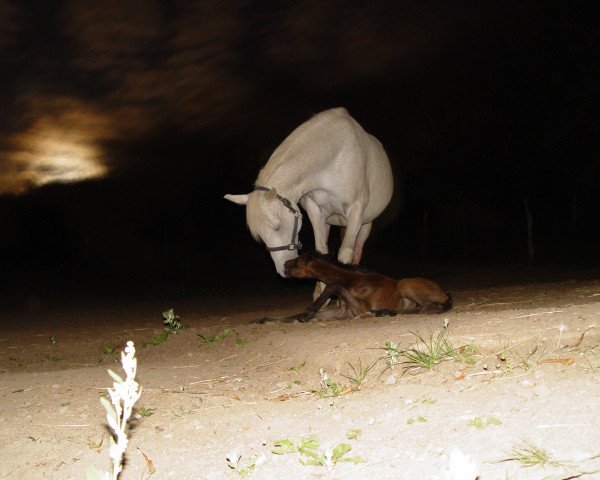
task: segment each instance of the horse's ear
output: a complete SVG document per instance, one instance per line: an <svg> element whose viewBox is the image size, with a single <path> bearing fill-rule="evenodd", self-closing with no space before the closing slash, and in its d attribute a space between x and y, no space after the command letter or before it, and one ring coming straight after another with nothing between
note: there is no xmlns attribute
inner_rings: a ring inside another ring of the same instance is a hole
<svg viewBox="0 0 600 480"><path fill-rule="evenodd" d="M240 205L246 205L248 201L249 194L243 194L237 195L227 194L223 197L226 199Z"/></svg>

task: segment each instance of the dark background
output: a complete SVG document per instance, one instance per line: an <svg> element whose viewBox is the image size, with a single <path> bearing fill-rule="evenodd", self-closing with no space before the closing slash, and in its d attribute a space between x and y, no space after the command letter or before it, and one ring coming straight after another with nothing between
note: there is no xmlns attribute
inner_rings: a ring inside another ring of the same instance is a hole
<svg viewBox="0 0 600 480"><path fill-rule="evenodd" d="M46 291L205 294L232 284L232 291L289 288L290 282L278 279L269 255L253 241L245 226L244 209L222 199L225 193L247 193L273 150L296 126L323 109L342 106L384 145L394 167L403 202L381 218L365 248L364 263L396 276L427 275L453 285L499 281L498 270L506 281L564 278L590 274L600 263L600 41L595 2L525 0L516 2L410 1L380 2L266 2L50 2L40 9L37 2L3 2L0 8L1 103L0 122L0 262L4 300L18 304L24 296ZM60 182L61 168L47 164L35 166L34 156L44 154L30 145L49 128L67 140L93 146L96 161L107 169L105 176L74 182ZM528 251L526 201L532 216L534 254ZM313 245L308 220L300 236L308 249ZM57 181L40 182L44 175L54 175Z"/></svg>

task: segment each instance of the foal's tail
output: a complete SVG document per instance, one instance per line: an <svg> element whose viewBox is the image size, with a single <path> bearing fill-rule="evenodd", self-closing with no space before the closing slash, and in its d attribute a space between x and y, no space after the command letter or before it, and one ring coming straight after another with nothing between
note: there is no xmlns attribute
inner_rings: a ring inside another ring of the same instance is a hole
<svg viewBox="0 0 600 480"><path fill-rule="evenodd" d="M446 291L447 299L442 306L442 312L444 312L450 310L453 306L453 298L450 292L448 291Z"/></svg>

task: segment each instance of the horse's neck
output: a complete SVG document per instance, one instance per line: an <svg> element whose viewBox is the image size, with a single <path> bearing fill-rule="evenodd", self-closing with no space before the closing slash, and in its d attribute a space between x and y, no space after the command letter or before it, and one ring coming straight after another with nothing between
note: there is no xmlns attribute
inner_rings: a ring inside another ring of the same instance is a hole
<svg viewBox="0 0 600 480"><path fill-rule="evenodd" d="M326 284L338 284L343 285L350 281L353 277L354 273L343 268L332 264L327 262L319 262L318 267L316 270L317 272L318 280Z"/></svg>
<svg viewBox="0 0 600 480"><path fill-rule="evenodd" d="M268 165L260 172L256 184L271 188L275 188L278 194L297 204L300 198L307 193L306 182L305 183L306 175L302 171L305 166L295 165L288 163L279 165L273 169Z"/></svg>

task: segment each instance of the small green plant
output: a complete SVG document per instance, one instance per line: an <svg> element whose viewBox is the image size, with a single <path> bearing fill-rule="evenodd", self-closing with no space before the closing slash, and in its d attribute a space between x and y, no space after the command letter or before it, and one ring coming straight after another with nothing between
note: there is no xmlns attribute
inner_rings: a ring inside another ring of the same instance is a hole
<svg viewBox="0 0 600 480"><path fill-rule="evenodd" d="M89 440L87 443L88 448L90 449L97 450L101 448L104 442L104 434L103 432L101 439L100 437L99 441Z"/></svg>
<svg viewBox="0 0 600 480"><path fill-rule="evenodd" d="M458 348L454 346L448 337L448 328L449 322L445 318L443 327L435 337L432 332L427 339L411 331L416 338L416 345L410 349L399 351L399 356L403 358L404 369L403 374L412 369L421 369L430 370L436 365L444 361L453 359L458 362L466 363L472 365L476 363L474 356L476 351L474 345L464 345Z"/></svg>
<svg viewBox="0 0 600 480"><path fill-rule="evenodd" d="M540 467L544 468L548 466L563 469L564 473L557 477L553 476L551 478L571 479L583 477L588 475L592 478L596 478L596 474L600 473L600 469L584 471L570 462L553 460L547 451L528 442L522 444L512 448L507 457L496 461L495 463L510 462L516 462L521 464L521 466L526 468L533 467ZM600 457L597 453L591 457L581 460L584 461L594 460ZM566 473L568 476L564 476Z"/></svg>
<svg viewBox="0 0 600 480"><path fill-rule="evenodd" d="M294 373L298 373L300 369L304 367L306 365L306 361L305 361L300 364L299 365L290 367L290 370L294 372Z"/></svg>
<svg viewBox="0 0 600 480"><path fill-rule="evenodd" d="M504 363L506 372L511 372L518 369L528 371L534 368L543 358L547 353L546 345L543 343L541 344L537 344L532 348L530 352L522 353L518 351L515 347L508 347L496 356Z"/></svg>
<svg viewBox="0 0 600 480"><path fill-rule="evenodd" d="M247 340L244 340L236 330L231 328L226 327L218 334L212 337L206 336L202 334L198 333L196 334L203 339L206 344L211 345L218 343L224 340L232 334L235 334L236 338L236 344L241 345L247 343Z"/></svg>
<svg viewBox="0 0 600 480"><path fill-rule="evenodd" d="M102 353L107 356L111 357L113 359L115 363L119 363L118 362L119 353L117 349L109 345L104 345L102 348Z"/></svg>
<svg viewBox="0 0 600 480"><path fill-rule="evenodd" d="M148 340L143 342L143 346L147 346L151 345L156 346L161 344L167 340L171 334L177 334L179 330L183 328L187 328L189 325L181 323L179 315L176 315L173 308L162 312L163 322L165 330Z"/></svg>
<svg viewBox="0 0 600 480"><path fill-rule="evenodd" d="M363 383L364 383L369 372L375 365L378 361L378 360L369 366L363 367L361 359L359 357L359 363L358 367L353 366L350 362L347 362L352 372L351 374L345 375L342 374L343 377L348 379L350 382L357 390L361 388Z"/></svg>
<svg viewBox="0 0 600 480"><path fill-rule="evenodd" d="M464 345L457 348L453 348L448 351L448 355L455 361L461 363L465 363L469 365L475 365L476 361L475 357L476 349L474 345L470 344L471 345Z"/></svg>
<svg viewBox="0 0 600 480"><path fill-rule="evenodd" d="M179 330L185 327L181 322L179 316L174 313L174 309L172 308L167 310L162 313L163 321L166 330L171 334L177 334Z"/></svg>
<svg viewBox="0 0 600 480"><path fill-rule="evenodd" d="M508 462L517 462L526 467L538 466L543 467L547 465L559 466L563 466L560 462L552 461L548 452L527 442L522 445L514 447L508 454L508 457L498 460L497 463Z"/></svg>
<svg viewBox="0 0 600 480"><path fill-rule="evenodd" d="M386 355L381 358L386 358L386 364L389 369L393 369L398 363L398 358L401 352L399 348L398 344L392 341L387 341L382 349L385 349Z"/></svg>
<svg viewBox="0 0 600 480"><path fill-rule="evenodd" d="M106 411L108 424L116 436L117 441L111 434L109 452L113 466L112 473L100 471L90 466L86 472L86 480L117 480L122 468L123 456L128 444L128 439L126 428L134 405L141 395L141 389L135 379L137 368L137 360L135 356L135 348L133 342L129 341L121 355L122 367L126 374L125 380L109 368L108 373L114 379L113 388L108 389L110 401L104 396L99 399Z"/></svg>
<svg viewBox="0 0 600 480"><path fill-rule="evenodd" d="M143 342L143 346L147 346L151 345L156 346L161 344L167 340L170 334L170 333L166 330L162 332L153 337L149 340Z"/></svg>
<svg viewBox="0 0 600 480"><path fill-rule="evenodd" d="M321 389L313 392L317 395L322 398L333 397L337 397L344 389L344 387L333 382L323 368L319 368L320 379L320 383Z"/></svg>
<svg viewBox="0 0 600 480"><path fill-rule="evenodd" d="M436 402L437 404L437 399L429 398L422 398L424 399L420 402L423 404L427 406L430 406L435 404Z"/></svg>
<svg viewBox="0 0 600 480"><path fill-rule="evenodd" d="M502 421L496 418L490 416L483 418L478 416L468 421L468 426L472 426L478 429L483 429L490 425L501 425Z"/></svg>
<svg viewBox="0 0 600 480"><path fill-rule="evenodd" d="M318 438L314 435L298 438L276 440L274 443L274 447L272 453L280 455L290 453L296 453L302 456L314 457L317 453L319 446Z"/></svg>
<svg viewBox="0 0 600 480"><path fill-rule="evenodd" d="M44 358L54 363L57 363L63 360L63 357L46 355L45 354Z"/></svg>
<svg viewBox="0 0 600 480"><path fill-rule="evenodd" d="M273 453L278 455L291 453L295 453L299 455L299 460L303 465L322 466L326 467L331 471L338 462L351 462L356 464L367 461L360 456L352 457L346 457L346 454L352 449L351 445L342 443L338 444L334 448L323 451L319 450L319 442L317 436L310 436L305 438L298 438L278 440L274 443Z"/></svg>
<svg viewBox="0 0 600 480"><path fill-rule="evenodd" d="M171 412L177 417L182 417L185 415L189 415L194 413L200 408L200 404L197 402L193 402L189 407L184 408L180 405L179 404L178 411Z"/></svg>
<svg viewBox="0 0 600 480"><path fill-rule="evenodd" d="M360 429L351 429L347 432L346 437L349 440L355 440L359 438L362 433L362 430Z"/></svg>
<svg viewBox="0 0 600 480"><path fill-rule="evenodd" d="M140 407L137 413L141 416L144 417L149 417L153 415L156 411L156 409L154 408L147 408L143 406L141 407Z"/></svg>
<svg viewBox="0 0 600 480"><path fill-rule="evenodd" d="M266 457L262 454L251 457L242 466L242 455L234 451L227 455L226 460L229 467L234 470L239 474L242 479L251 478L256 468L265 461Z"/></svg>
<svg viewBox="0 0 600 480"><path fill-rule="evenodd" d="M407 421L407 425L411 425L416 422L420 423L424 423L428 421L427 420L426 418L422 416L417 416L419 417L410 417Z"/></svg>
<svg viewBox="0 0 600 480"><path fill-rule="evenodd" d="M442 329L434 339L434 334L430 334L429 340L426 340L421 336L413 332L417 340L416 346L401 352L401 356L405 359L401 362L405 367L405 372L413 368L430 370L436 365L451 358L451 353L455 350L447 338L447 330Z"/></svg>

